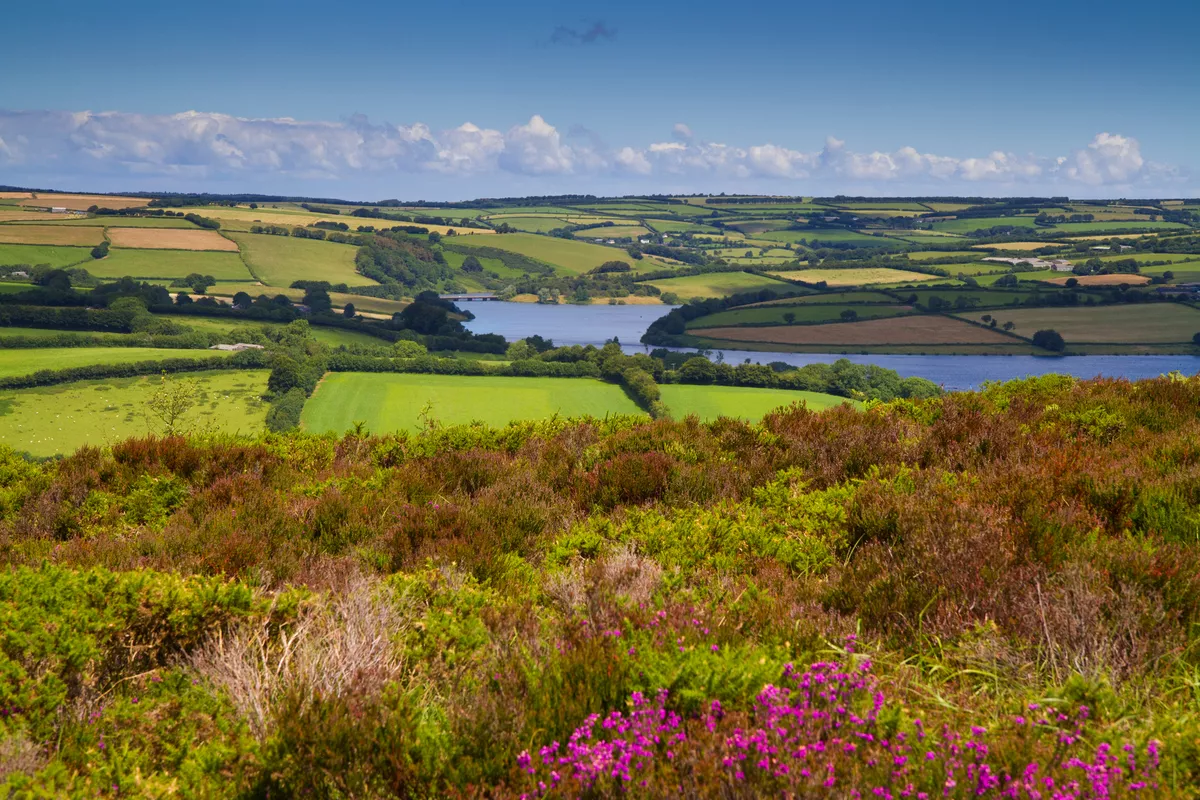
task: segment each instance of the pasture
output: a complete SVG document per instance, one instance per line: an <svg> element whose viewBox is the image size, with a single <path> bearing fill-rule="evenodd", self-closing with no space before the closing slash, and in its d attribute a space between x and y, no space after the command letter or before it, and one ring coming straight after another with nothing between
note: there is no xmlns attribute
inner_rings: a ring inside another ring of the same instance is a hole
<svg viewBox="0 0 1200 800"><path fill-rule="evenodd" d="M238 253L176 250L146 250L113 248L107 257L80 265L94 276L105 278L118 278L126 276L167 280L184 277L192 273L212 276L217 280L249 281L252 277Z"/></svg>
<svg viewBox="0 0 1200 800"><path fill-rule="evenodd" d="M694 415L706 423L724 416L756 423L773 410L799 403L815 411L854 401L837 396L813 392L762 388L675 384L665 384L660 387L662 399L677 420Z"/></svg>
<svg viewBox="0 0 1200 800"><path fill-rule="evenodd" d="M1149 344L1190 342L1193 334L1200 331L1200 310L1176 303L1141 304L1066 308L1029 308L1005 310L996 316L1004 321L1012 321L1015 326L1013 333L1030 338L1037 330L1054 329L1069 343L1136 343ZM972 313L960 315L965 318L977 320L980 315Z"/></svg>
<svg viewBox="0 0 1200 800"><path fill-rule="evenodd" d="M188 230L164 228L108 228L107 233L112 246L122 248L238 252L238 244L212 230L196 229Z"/></svg>
<svg viewBox="0 0 1200 800"><path fill-rule="evenodd" d="M266 327L271 328L280 327L288 323L268 321L214 318L195 316L166 314L160 316L199 331L226 334L235 329L244 328ZM387 342L364 333L317 325L311 325L309 329L314 338L332 347L358 345L379 345L388 346ZM229 343L235 343L233 337L229 337L225 340ZM5 329L0 328L0 334Z"/></svg>
<svg viewBox="0 0 1200 800"><path fill-rule="evenodd" d="M53 370L95 365L120 364L163 360L175 358L198 358L225 357L231 354L224 351L131 347L70 347L66 348L34 348L0 349L0 378L20 377L44 370ZM46 335L56 331L44 331Z"/></svg>
<svg viewBox="0 0 1200 800"><path fill-rule="evenodd" d="M906 256L910 261L922 261L946 258L954 258L970 256L978 256L976 252L957 250L959 251L915 251L907 253Z"/></svg>
<svg viewBox="0 0 1200 800"><path fill-rule="evenodd" d="M634 225L615 225L581 230L574 233L577 238L585 239L602 238L606 239L627 238L635 238L649 234L648 229L642 226Z"/></svg>
<svg viewBox="0 0 1200 800"><path fill-rule="evenodd" d="M573 240L561 239L525 233L499 235L482 240L456 239L455 245L467 247L492 247L520 254L553 266L566 273L581 274L608 261L616 260L634 265L633 259L622 249Z"/></svg>
<svg viewBox="0 0 1200 800"><path fill-rule="evenodd" d="M44 245L0 244L0 265L32 265L48 264L53 267L64 267L89 262L83 266L90 268L91 257L90 248L65 246Z"/></svg>
<svg viewBox="0 0 1200 800"><path fill-rule="evenodd" d="M0 243L12 244L53 245L92 247L100 244L105 239L101 229L71 228L59 225L30 225L0 225Z"/></svg>
<svg viewBox="0 0 1200 800"><path fill-rule="evenodd" d="M1032 229L1037 227L1032 216L1017 217L1013 216L1000 217L964 218L931 223L935 231L966 234L979 230L1002 226L1012 226Z"/></svg>
<svg viewBox="0 0 1200 800"><path fill-rule="evenodd" d="M736 308L700 317L686 324L688 330L737 325L765 325L808 324L840 321L843 313L851 311L860 319L872 319L896 316L912 311L912 307L893 303L889 305L845 304L825 304L807 303L794 305L766 305Z"/></svg>
<svg viewBox="0 0 1200 800"><path fill-rule="evenodd" d="M663 279L648 282L663 292L672 292L684 301L698 298L721 297L763 289L771 289L786 290L792 288L786 283L763 275L741 272L724 272Z"/></svg>
<svg viewBox="0 0 1200 800"><path fill-rule="evenodd" d="M12 391L0 391L0 444L41 457L71 453L84 445L103 446L132 437L144 436L153 431L145 416L145 404L162 379L155 376L80 382ZM268 370L232 370L170 376L171 381L195 381L197 405L183 418L188 430L249 434L257 434L263 427L268 406L260 398L266 391Z"/></svg>
<svg viewBox="0 0 1200 800"><path fill-rule="evenodd" d="M642 414L619 386L588 378L535 378L369 373L329 373L325 377L303 410L302 427L311 432L345 432L361 420L372 434L385 434L403 430L414 431L422 427L422 413L442 424L459 424L479 421L499 427L515 420L587 415L603 417L609 414Z"/></svg>
<svg viewBox="0 0 1200 800"><path fill-rule="evenodd" d="M191 212L220 221L223 230L248 232L253 225L264 224L293 227L297 226L304 227L319 221L339 222L347 224L352 233L360 226L371 226L377 228L387 228L399 225L419 225L433 232L444 233L452 227L459 234L495 234L491 229L466 228L461 226L429 224L330 214L318 214L303 210L253 209L238 207L201 207L191 208L171 209L176 211ZM396 209L384 209L389 213Z"/></svg>
<svg viewBox="0 0 1200 800"><path fill-rule="evenodd" d="M123 216L119 217L109 216L96 216L94 217L74 217L56 222L56 226L71 227L142 228L168 228L198 230L194 224L182 218L159 216L147 217Z"/></svg>
<svg viewBox="0 0 1200 800"><path fill-rule="evenodd" d="M230 237L240 246L242 255L254 278L271 286L288 287L295 280L327 281L332 284L345 283L352 285L374 285L375 282L358 273L354 261L357 250L355 246L324 241L263 234L231 233Z"/></svg>
<svg viewBox="0 0 1200 800"><path fill-rule="evenodd" d="M1039 250L1046 247L1062 247L1062 243L1030 241L1021 241L1017 242L1008 242L996 244L988 244L972 245L973 249L1001 252L1015 252L1024 253Z"/></svg>
<svg viewBox="0 0 1200 800"><path fill-rule="evenodd" d="M842 229L825 229L815 228L800 230L778 230L757 234L757 238L775 242L801 243L816 247L815 243L847 243L860 247L899 248L901 244L888 238Z"/></svg>
<svg viewBox="0 0 1200 800"><path fill-rule="evenodd" d="M1099 221L1075 223L1061 223L1053 226L1053 230L1072 233L1095 234L1106 232L1111 233L1157 231L1188 228L1183 223L1163 221L1134 221L1130 222L1112 221Z"/></svg>
<svg viewBox="0 0 1200 800"><path fill-rule="evenodd" d="M807 283L819 283L823 281L829 286L854 286L908 282L923 282L943 280L940 276L930 275L904 270L888 268L816 268L800 270L774 271L769 274L787 279L803 281Z"/></svg>
<svg viewBox="0 0 1200 800"><path fill-rule="evenodd" d="M733 342L750 342L789 345L808 345L850 347L864 346L937 345L970 345L1011 344L1013 339L1000 333L939 315L922 315L848 323L834 323L822 325L757 327L732 327L705 329L702 334L705 339Z"/></svg>
<svg viewBox="0 0 1200 800"><path fill-rule="evenodd" d="M21 209L19 210L11 206L0 206L0 223L9 222L53 222L62 219L62 215L48 213L41 211Z"/></svg>

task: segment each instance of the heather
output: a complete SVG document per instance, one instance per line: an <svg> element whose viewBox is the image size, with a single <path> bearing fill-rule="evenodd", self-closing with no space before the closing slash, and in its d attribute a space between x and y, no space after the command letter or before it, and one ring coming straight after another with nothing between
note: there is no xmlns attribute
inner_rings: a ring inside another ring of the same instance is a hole
<svg viewBox="0 0 1200 800"><path fill-rule="evenodd" d="M1168 376L1138 383L1053 377L990 386L980 393L776 412L757 423L616 417L515 423L505 428L429 424L417 435L142 438L37 464L5 452L0 461L0 777L9 796L494 797L1072 797L1193 796L1200 777L1200 722L1196 719L1200 591L1200 379Z"/></svg>

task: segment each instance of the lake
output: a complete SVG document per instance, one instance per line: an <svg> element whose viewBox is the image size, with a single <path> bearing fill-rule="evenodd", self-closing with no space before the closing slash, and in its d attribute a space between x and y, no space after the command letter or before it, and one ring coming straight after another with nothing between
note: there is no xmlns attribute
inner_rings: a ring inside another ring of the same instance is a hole
<svg viewBox="0 0 1200 800"><path fill-rule="evenodd" d="M811 363L831 363L843 357L856 363L873 364L897 371L900 375L925 377L951 390L977 389L982 383L1052 373L1067 374L1082 378L1102 376L1135 380L1177 371L1190 375L1200 372L1200 356L1178 355L1146 356L1101 355L1061 357L944 355L940 356L904 355L856 355L720 350L720 354L728 363L780 361L799 366ZM617 336L626 352L644 352L647 348L638 342L650 323L674 307L660 305L594 306L548 305L499 302L463 303L477 318L465 325L475 333L499 333L511 341L536 334L553 340L556 345L600 344Z"/></svg>

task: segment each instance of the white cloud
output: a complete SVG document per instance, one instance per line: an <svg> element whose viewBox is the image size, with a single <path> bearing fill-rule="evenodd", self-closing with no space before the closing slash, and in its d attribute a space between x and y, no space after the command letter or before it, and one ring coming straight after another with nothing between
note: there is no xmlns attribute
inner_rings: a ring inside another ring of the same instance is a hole
<svg viewBox="0 0 1200 800"><path fill-rule="evenodd" d="M1068 155L1051 157L1000 151L964 158L926 153L907 145L892 151L856 151L831 135L820 150L801 150L770 142L742 146L703 140L685 123L675 124L669 141L609 147L593 132L574 127L566 137L539 114L505 132L468 123L439 132L420 122L407 125L375 124L360 114L339 122L244 118L195 110L172 115L0 110L0 165L14 175L29 174L175 177L181 180L234 177L249 183L269 177L344 179L360 174L383 178L391 174L424 173L478 177L526 176L538 180L602 181L611 178L658 180L694 190L796 180L835 191L976 192L986 187L1060 191L1178 185L1187 180L1181 169L1145 160L1136 139L1106 132Z"/></svg>

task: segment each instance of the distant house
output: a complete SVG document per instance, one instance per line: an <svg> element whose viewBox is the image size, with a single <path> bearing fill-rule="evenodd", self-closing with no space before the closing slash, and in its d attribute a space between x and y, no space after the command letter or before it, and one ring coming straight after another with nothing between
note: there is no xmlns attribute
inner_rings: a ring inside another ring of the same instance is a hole
<svg viewBox="0 0 1200 800"><path fill-rule="evenodd" d="M51 207L51 213L63 214L67 213L67 209L64 207Z"/></svg>
<svg viewBox="0 0 1200 800"><path fill-rule="evenodd" d="M1089 249L1096 251L1109 251L1112 249L1111 246L1094 246Z"/></svg>
<svg viewBox="0 0 1200 800"><path fill-rule="evenodd" d="M642 244L649 244L651 240L645 239L639 239L639 243Z"/></svg>
<svg viewBox="0 0 1200 800"><path fill-rule="evenodd" d="M611 239L610 238L607 242L607 244L611 245L615 244L615 240Z"/></svg>
<svg viewBox="0 0 1200 800"><path fill-rule="evenodd" d="M1073 272L1074 266L1071 262L1064 260L1058 259L1050 261L1050 269L1056 272Z"/></svg>
<svg viewBox="0 0 1200 800"><path fill-rule="evenodd" d="M25 271L22 270L19 270L9 273L9 277L14 278L28 278L29 274Z"/></svg>
<svg viewBox="0 0 1200 800"><path fill-rule="evenodd" d="M223 351L232 351L237 352L254 349L264 349L263 345L248 343L237 343L235 344L219 344L211 346L209 349Z"/></svg>

